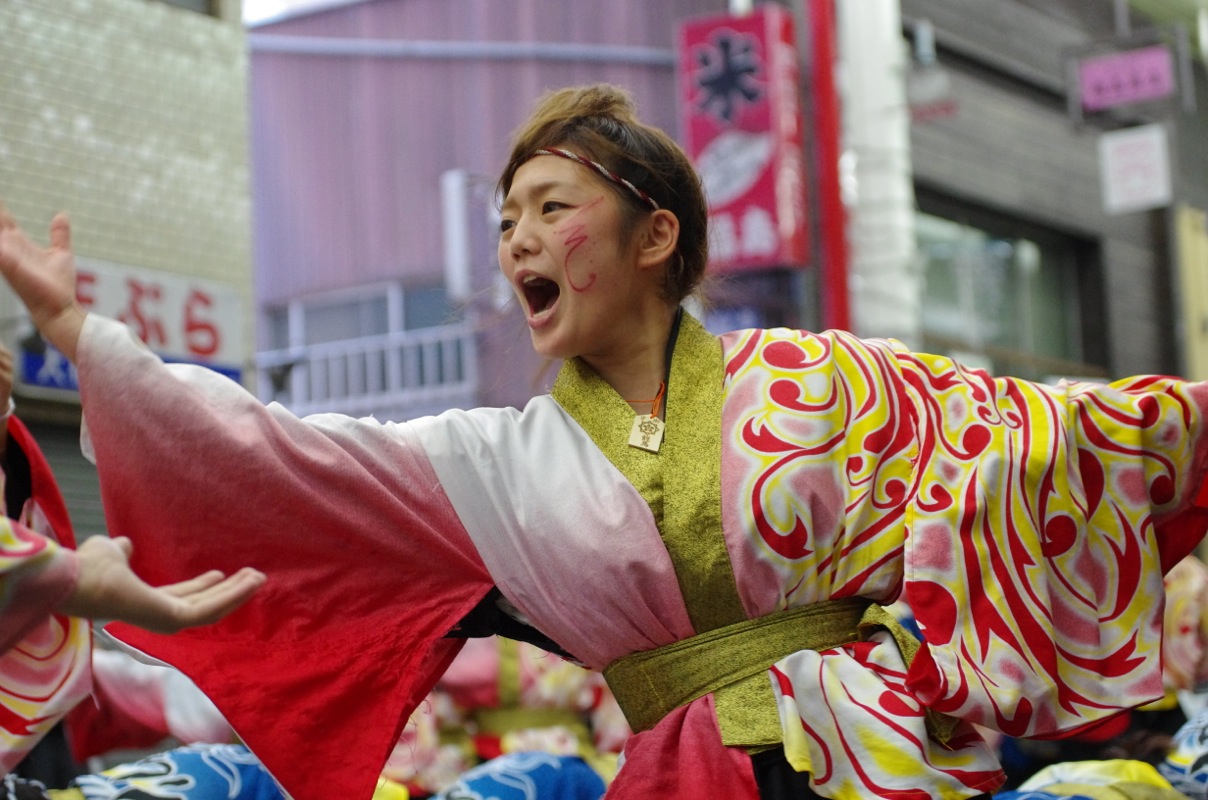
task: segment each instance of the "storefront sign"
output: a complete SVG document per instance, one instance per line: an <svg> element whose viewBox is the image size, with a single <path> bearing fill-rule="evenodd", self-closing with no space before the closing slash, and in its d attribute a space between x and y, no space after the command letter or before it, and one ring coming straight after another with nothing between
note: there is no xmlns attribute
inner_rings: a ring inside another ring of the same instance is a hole
<svg viewBox="0 0 1208 800"><path fill-rule="evenodd" d="M212 368L239 382L246 357L241 294L234 286L171 273L142 269L85 259L77 259L77 298L86 309L122 321L143 341L166 361L195 363ZM75 369L60 353L33 334L20 340L21 382L27 389L75 392L78 388Z"/></svg>
<svg viewBox="0 0 1208 800"><path fill-rule="evenodd" d="M1100 170L1104 209L1108 214L1118 214L1159 208L1170 204L1172 197L1171 173L1166 130L1161 124L1150 124L1104 133L1099 140Z"/></svg>
<svg viewBox="0 0 1208 800"><path fill-rule="evenodd" d="M800 74L792 15L785 7L766 3L747 16L713 16L689 20L680 28L679 61L681 115L685 148L701 174L710 208L710 267L720 271L805 265L807 253L802 121L800 107Z"/></svg>
<svg viewBox="0 0 1208 800"><path fill-rule="evenodd" d="M1153 45L1084 58L1078 64L1079 91L1083 110L1091 113L1121 106L1164 99L1173 95L1176 90L1173 56L1166 45Z"/></svg>

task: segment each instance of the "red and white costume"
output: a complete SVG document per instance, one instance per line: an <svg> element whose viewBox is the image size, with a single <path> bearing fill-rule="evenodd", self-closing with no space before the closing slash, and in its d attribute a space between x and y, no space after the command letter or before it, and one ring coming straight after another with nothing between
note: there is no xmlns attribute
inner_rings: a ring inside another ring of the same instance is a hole
<svg viewBox="0 0 1208 800"><path fill-rule="evenodd" d="M591 668L684 639L737 615L753 618L834 598L907 599L928 642L909 665L888 633L838 648L788 653L767 670L790 764L812 773L816 792L828 797L965 797L994 790L998 766L970 722L1029 737L1074 729L1161 696L1162 575L1202 537L1208 515L1197 503L1206 468L1208 386L1150 377L1104 386L1041 386L965 370L943 358L911 354L895 343L789 331L745 331L716 339L686 318L671 367L663 448L657 455L627 448L632 410L587 368L570 362L551 396L536 397L522 410L479 409L397 424L327 415L298 419L279 406L264 407L234 382L200 368L163 365L115 322L91 316L78 348L81 393L111 528L135 538L136 569L154 583L179 580L209 568L259 567L271 580L252 601L219 624L164 638L121 626L119 636L190 674L296 800L320 800L332 784L367 798L403 724L460 647L447 633L496 585L513 611ZM746 749L722 746L713 695L704 695L632 737L609 798L758 796ZM961 719L945 745L927 736L925 706ZM715 610L692 598L732 597Z"/></svg>

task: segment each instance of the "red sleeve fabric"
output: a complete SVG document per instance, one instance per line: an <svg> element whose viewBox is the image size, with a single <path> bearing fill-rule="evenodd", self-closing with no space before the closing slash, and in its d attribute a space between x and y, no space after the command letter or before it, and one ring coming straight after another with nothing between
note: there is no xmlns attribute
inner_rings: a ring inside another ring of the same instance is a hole
<svg viewBox="0 0 1208 800"><path fill-rule="evenodd" d="M268 584L244 607L219 623L165 637L121 625L108 626L119 638L183 671L215 702L234 729L296 800L322 800L336 784L349 797L367 797L407 718L461 645L443 637L489 590L492 582L409 427L327 415L300 420L278 406L265 407L233 381L203 368L164 364L113 321L91 316L78 351L81 396L110 531L134 539L134 568L151 583L175 582L214 567L229 572L249 564L268 574Z"/></svg>

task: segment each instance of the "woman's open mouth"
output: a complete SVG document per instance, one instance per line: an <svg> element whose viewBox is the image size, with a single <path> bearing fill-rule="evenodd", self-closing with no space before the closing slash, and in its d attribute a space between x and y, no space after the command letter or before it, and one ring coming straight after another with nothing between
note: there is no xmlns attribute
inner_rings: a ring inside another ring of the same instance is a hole
<svg viewBox="0 0 1208 800"><path fill-rule="evenodd" d="M554 281L535 275L529 275L522 280L521 286L530 317L538 317L552 309L556 303L560 294L560 287Z"/></svg>

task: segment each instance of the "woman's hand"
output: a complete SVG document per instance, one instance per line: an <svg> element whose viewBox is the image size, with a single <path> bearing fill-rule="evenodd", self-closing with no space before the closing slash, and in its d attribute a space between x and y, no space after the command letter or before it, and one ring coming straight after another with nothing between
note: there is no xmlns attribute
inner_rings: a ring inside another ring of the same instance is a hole
<svg viewBox="0 0 1208 800"><path fill-rule="evenodd" d="M17 224L4 206L0 203L0 272L28 309L35 324L48 341L73 362L86 313L76 300L76 273L71 245L70 223L65 214L57 214L50 224L50 247L43 248L34 243Z"/></svg>
<svg viewBox="0 0 1208 800"><path fill-rule="evenodd" d="M219 620L240 606L262 587L266 580L264 573L246 567L225 578L217 569L176 584L152 587L136 575L128 565L133 543L125 537L109 538L99 534L84 540L77 551L79 574L75 590L56 611L73 616L123 621L158 633L172 633L188 627L208 624Z"/></svg>

